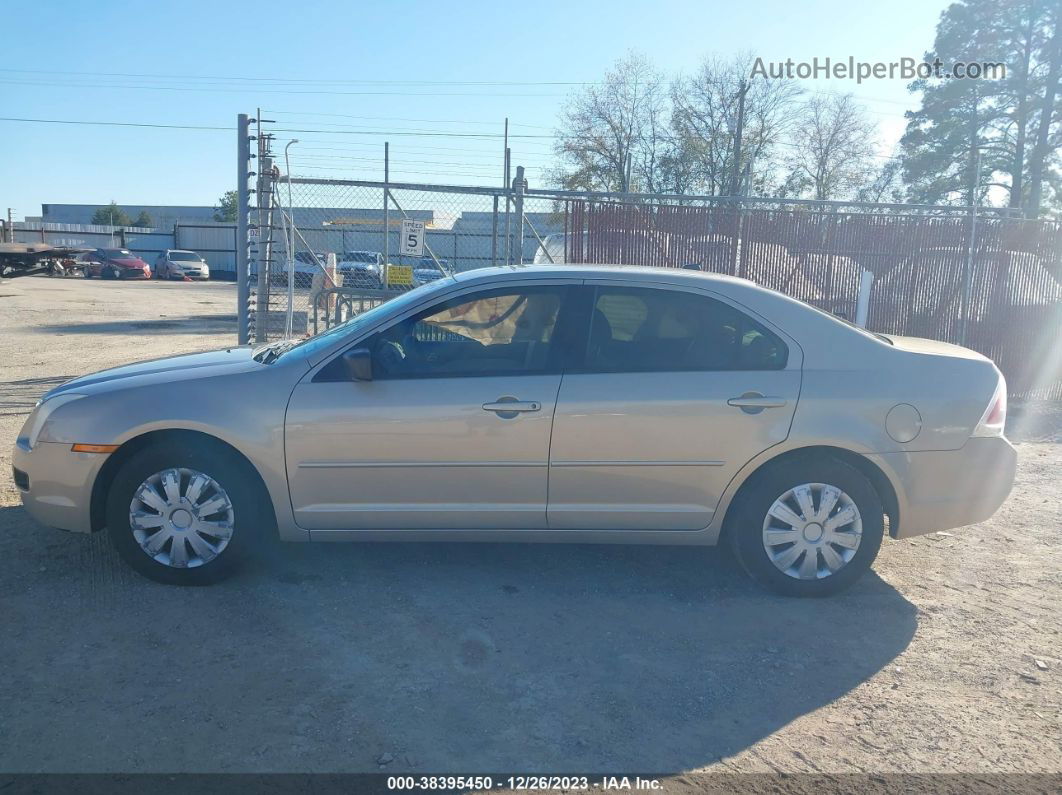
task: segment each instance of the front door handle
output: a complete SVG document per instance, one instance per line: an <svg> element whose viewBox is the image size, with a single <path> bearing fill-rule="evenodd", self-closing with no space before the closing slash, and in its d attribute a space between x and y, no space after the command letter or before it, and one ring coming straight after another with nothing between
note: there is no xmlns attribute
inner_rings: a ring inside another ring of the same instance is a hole
<svg viewBox="0 0 1062 795"><path fill-rule="evenodd" d="M515 418L519 413L536 412L541 409L541 403L537 401L522 401L512 396L504 396L495 401L482 404L483 410L494 412L500 417L508 419Z"/></svg>
<svg viewBox="0 0 1062 795"><path fill-rule="evenodd" d="M757 392L747 392L740 396L732 398L727 401L728 405L740 408L743 412L751 414L760 413L763 409L768 408L784 407L787 403L787 400L781 397L773 396L765 396Z"/></svg>

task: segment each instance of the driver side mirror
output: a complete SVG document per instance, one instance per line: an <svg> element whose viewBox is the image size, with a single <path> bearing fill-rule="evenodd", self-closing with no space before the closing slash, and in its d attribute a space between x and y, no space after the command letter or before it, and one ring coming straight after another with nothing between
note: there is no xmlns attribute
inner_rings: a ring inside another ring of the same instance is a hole
<svg viewBox="0 0 1062 795"><path fill-rule="evenodd" d="M362 381L373 381L372 357L370 351L365 348L355 348L344 353L341 357L345 373L353 380Z"/></svg>

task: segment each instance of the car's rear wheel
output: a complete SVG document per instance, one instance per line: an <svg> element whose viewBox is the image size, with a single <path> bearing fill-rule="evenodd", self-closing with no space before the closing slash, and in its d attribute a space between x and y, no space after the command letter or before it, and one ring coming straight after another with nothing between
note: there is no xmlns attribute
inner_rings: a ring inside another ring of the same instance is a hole
<svg viewBox="0 0 1062 795"><path fill-rule="evenodd" d="M754 580L779 593L792 596L825 596L848 588L869 569L880 547L884 530L882 501L870 481L856 469L841 461L822 456L783 461L758 473L731 508L726 528L738 560Z"/></svg>
<svg viewBox="0 0 1062 795"><path fill-rule="evenodd" d="M253 481L239 461L225 449L213 445L179 442L149 447L131 456L120 468L111 484L107 504L107 524L110 537L123 560L144 576L163 583L183 585L206 585L222 580L234 571L258 525L257 499L251 485Z"/></svg>

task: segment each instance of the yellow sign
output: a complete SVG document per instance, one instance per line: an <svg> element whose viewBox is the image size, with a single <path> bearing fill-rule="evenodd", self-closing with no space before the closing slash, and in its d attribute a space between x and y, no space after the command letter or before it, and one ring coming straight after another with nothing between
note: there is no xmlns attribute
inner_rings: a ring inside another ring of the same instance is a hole
<svg viewBox="0 0 1062 795"><path fill-rule="evenodd" d="M395 285L411 286L413 283L413 266L405 265L388 264L387 278L388 284Z"/></svg>

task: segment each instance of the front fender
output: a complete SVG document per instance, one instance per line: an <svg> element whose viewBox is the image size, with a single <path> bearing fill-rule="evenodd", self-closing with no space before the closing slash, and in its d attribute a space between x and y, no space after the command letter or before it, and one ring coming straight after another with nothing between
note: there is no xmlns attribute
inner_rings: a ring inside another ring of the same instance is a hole
<svg viewBox="0 0 1062 795"><path fill-rule="evenodd" d="M245 457L258 472L269 494L281 539L305 542L309 536L294 523L284 462L284 419L287 402L294 385L305 370L304 362L294 362L292 366L282 367L267 365L242 372L116 388L95 393L61 407L49 421L48 441L69 444L119 445L118 455L124 446L158 431L189 431L204 434L224 442Z"/></svg>

